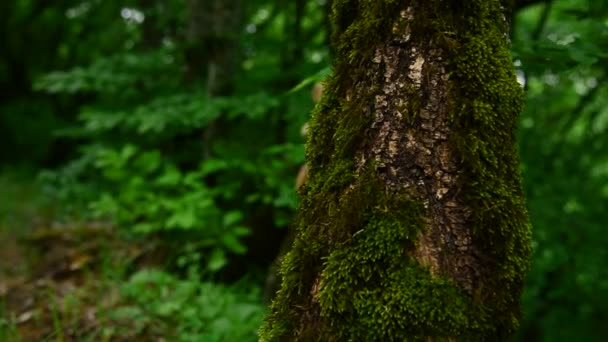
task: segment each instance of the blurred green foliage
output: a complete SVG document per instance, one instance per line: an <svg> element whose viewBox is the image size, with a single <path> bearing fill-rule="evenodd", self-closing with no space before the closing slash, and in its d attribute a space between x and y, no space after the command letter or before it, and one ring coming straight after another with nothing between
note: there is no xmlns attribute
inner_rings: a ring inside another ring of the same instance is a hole
<svg viewBox="0 0 608 342"><path fill-rule="evenodd" d="M290 72L301 69L296 75L280 75L286 61L279 59L268 65L268 56L275 56L263 46L287 39L280 28L268 29L258 47L250 43L257 41L253 35L243 37L242 46L249 45L240 61L241 69L268 69L268 73L256 76L254 72L239 72L235 80L235 94L211 97L205 90L205 72L192 81L184 70L187 46L181 33L166 33L151 50L142 39L146 23L137 23L142 32L133 32L133 21L147 9L125 8L121 12L125 18L124 39L132 39L132 44L116 50L110 55L92 59L89 64L52 72L37 78L33 88L51 95L74 96L86 93L94 99L79 107L71 123L55 131L56 136L78 142L79 156L54 171L46 171L42 175L50 194L70 208L75 203L82 203L78 215L109 219L131 233L146 234L178 230L184 231L207 252L209 269L217 270L227 263L226 253L243 254L247 249L241 238L251 234L253 211L269 213L259 219L258 236L281 237L273 229L286 226L297 203L293 185L293 175L303 160L303 147L298 132L312 105L306 92L289 92L290 88L314 70L326 67L300 55L297 60L290 60ZM268 15L273 5L261 5L251 9L252 21L248 27ZM269 262L281 241L275 237L273 246L257 246L270 251L263 262ZM279 11L272 20L283 21L285 13ZM187 26L187 18L177 17L178 25ZM257 82L255 93L248 89L250 82ZM320 44L317 49L322 52L327 48Z"/></svg>
<svg viewBox="0 0 608 342"><path fill-rule="evenodd" d="M141 239L153 234L183 247L178 253L195 253L206 275L224 271L242 277L253 264L264 267L275 255L298 200L292 185L304 157L299 131L313 105L307 89L326 74L331 60L327 14L330 0L241 1L242 21L237 43L237 62L229 94L208 94L209 71L201 66L211 61L210 51L197 51L187 33L192 18L183 1L137 0L122 1L62 0L51 3L29 0L14 0L0 3L0 145L0 167L26 163L36 168L48 168L39 176L49 198L63 208L62 220L97 219L113 221L126 235ZM534 258L524 297L525 317L519 336L520 341L602 341L608 338L608 235L603 231L608 220L608 86L608 3L589 0L558 0L550 1L523 1L514 18L512 33L514 63L527 94L527 107L521 118L519 136L525 186L534 230ZM147 306L154 317L177 314L184 330L200 337L204 330L187 313L202 306L223 308L211 317L212 335L227 329L237 332L255 328L249 320L239 328L217 317L257 314L236 296L221 304L211 295L200 298L190 289L165 302L183 308L183 312L157 301L148 302L140 284L150 282L176 288L194 286L195 280L180 285L169 273L142 273L124 285ZM213 293L213 284L206 284L211 288L197 291ZM246 267L238 267L244 257Z"/></svg>
<svg viewBox="0 0 608 342"><path fill-rule="evenodd" d="M513 47L514 55L525 78L527 91L527 107L522 115L519 136L525 186L534 232L534 255L524 297L525 318L520 334L522 341L567 341L571 340L602 341L608 338L608 328L604 325L608 318L608 237L604 232L608 219L606 209L608 205L608 134L608 88L606 83L608 68L608 4L595 1L554 1L546 5L534 6L519 13L515 26Z"/></svg>
<svg viewBox="0 0 608 342"><path fill-rule="evenodd" d="M230 287L209 282L201 282L194 274L184 281L160 270L144 270L134 274L122 287L121 291L126 299L132 300L131 304L114 309L108 313L108 319L129 321L131 333L137 336L146 328L155 330L166 338L177 341L244 341L257 341L257 329L261 323L265 310L259 301L259 290L241 282Z"/></svg>

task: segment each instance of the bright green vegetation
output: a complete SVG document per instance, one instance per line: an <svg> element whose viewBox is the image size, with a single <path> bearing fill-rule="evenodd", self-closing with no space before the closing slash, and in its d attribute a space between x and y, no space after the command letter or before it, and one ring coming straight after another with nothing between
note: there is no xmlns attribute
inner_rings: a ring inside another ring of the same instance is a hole
<svg viewBox="0 0 608 342"><path fill-rule="evenodd" d="M463 178L469 185L463 195L474 209L475 235L501 267L486 284L497 289L495 296L475 298L474 304L448 279L438 279L409 259L395 256L418 239L423 211L419 203L403 194L378 194L371 163L355 178L352 153L362 141L360 134L370 122L360 108L381 89L362 87L352 103L341 100L350 79L368 76L356 64L370 58L374 42L390 32L402 1L306 0L241 0L242 29L202 42L188 38L193 14L186 6L196 0L58 1L13 0L0 2L0 242L13 247L0 249L0 340L101 340L108 338L177 340L255 340L264 307L259 297L266 270L275 257L289 223L306 231L297 244L302 252L287 255L284 271L294 292L310 288L312 276L324 271L319 310L337 324L369 328L324 331L329 335L374 339L394 337L403 316L408 318L408 330L419 337L432 329L444 337L458 332L477 341L494 326L506 334L519 323L517 341L605 341L608 310L608 236L605 232L608 202L608 172L607 3L593 0L517 0L509 53L500 32L497 8L487 1L460 2L448 9L448 1L422 1L427 13L437 14L416 22L415 32L451 52L453 143L462 159ZM314 172L300 204L292 186L305 155L300 130L313 108L309 88L329 72L329 90L315 111L307 157ZM222 97L207 97L211 48L235 42L238 63ZM511 292L526 265L524 242L528 237L512 132L516 124L524 191L531 223L533 253L523 295L523 318L517 317L518 288ZM413 121L423 100L411 90L401 111ZM267 334L281 335L293 321L277 319ZM333 27L326 19L331 3L340 11ZM328 252L324 239L331 234L342 247ZM337 203L338 193L352 183L357 187ZM524 102L514 78L511 61L524 88ZM49 274L57 278L43 287L34 285ZM338 46L328 48L330 33L339 34ZM344 229L330 234L318 222ZM294 220L298 204L308 213ZM285 304L283 319L295 313ZM35 310L21 305L33 298ZM378 301L391 310L378 310ZM66 265L76 268L65 274Z"/></svg>

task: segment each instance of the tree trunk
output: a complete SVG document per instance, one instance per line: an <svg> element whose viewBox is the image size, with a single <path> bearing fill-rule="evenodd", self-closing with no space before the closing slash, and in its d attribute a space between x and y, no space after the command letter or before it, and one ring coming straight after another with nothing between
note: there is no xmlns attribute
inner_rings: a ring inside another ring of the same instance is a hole
<svg viewBox="0 0 608 342"><path fill-rule="evenodd" d="M518 326L522 286L530 252L530 229L521 186L514 130L522 104L522 90L516 80L507 42L509 10L508 0L410 0L334 0L336 59L332 74L326 82L324 94L313 115L307 149L309 178L302 191L302 203L296 223L298 234L291 251L286 255L281 268L283 283L260 333L262 341L506 341Z"/></svg>
<svg viewBox="0 0 608 342"><path fill-rule="evenodd" d="M191 84L205 76L206 80L205 88L207 97L229 96L233 94L239 57L240 37L242 21L242 13L241 0L188 0L187 5L189 16L187 35L189 43L185 53L187 68L186 81ZM220 120L215 120L207 125L202 132L203 155L205 159L211 158L212 154L211 149L212 141L221 126Z"/></svg>
<svg viewBox="0 0 608 342"><path fill-rule="evenodd" d="M142 29L142 44L144 49L149 50L158 49L162 43L163 33L159 26L159 17L161 5L157 0L139 0L139 4L140 8L145 15L145 19L141 27Z"/></svg>
<svg viewBox="0 0 608 342"><path fill-rule="evenodd" d="M239 53L242 9L240 0L188 0L187 4L190 17L188 32L188 39L191 45L187 52L187 56L190 80L197 79L204 73L207 79L207 91L209 96L217 96L230 95L234 87L234 78L236 73Z"/></svg>

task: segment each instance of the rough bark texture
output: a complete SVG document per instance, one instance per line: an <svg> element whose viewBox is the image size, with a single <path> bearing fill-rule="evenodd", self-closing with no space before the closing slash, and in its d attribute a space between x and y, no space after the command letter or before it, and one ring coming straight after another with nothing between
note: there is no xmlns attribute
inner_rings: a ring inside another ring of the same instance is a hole
<svg viewBox="0 0 608 342"><path fill-rule="evenodd" d="M521 188L514 131L523 96L516 80L508 48L508 1L490 0L453 1L437 0L334 0L336 59L333 73L326 83L326 91L314 114L307 149L309 179L302 191L302 203L297 223L298 235L282 266L283 283L261 332L261 341L506 341L517 327L520 314L519 302L530 250L530 229Z"/></svg>

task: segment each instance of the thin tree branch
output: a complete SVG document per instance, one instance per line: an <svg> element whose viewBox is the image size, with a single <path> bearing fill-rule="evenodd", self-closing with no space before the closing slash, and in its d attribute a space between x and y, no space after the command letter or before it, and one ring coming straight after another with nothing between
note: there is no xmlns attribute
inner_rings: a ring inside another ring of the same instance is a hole
<svg viewBox="0 0 608 342"><path fill-rule="evenodd" d="M536 50L537 44L540 39L548 20L549 14L552 8L553 0L548 0L545 5L538 22L531 36L531 40L533 49ZM528 73L524 73L524 92L528 92L529 83L528 81L529 77Z"/></svg>
<svg viewBox="0 0 608 342"><path fill-rule="evenodd" d="M514 11L517 11L529 6L534 5L539 3L548 2L548 0L516 0L514 6Z"/></svg>
<svg viewBox="0 0 608 342"><path fill-rule="evenodd" d="M537 43L539 41L548 20L549 14L552 8L554 1L552 0L548 0L545 5L538 22L536 27L532 34L532 39L533 43Z"/></svg>
<svg viewBox="0 0 608 342"><path fill-rule="evenodd" d="M588 91L587 93L581 96L577 104L574 108L569 116L567 121L561 128L557 134L565 134L567 130L571 128L582 113L586 108L595 98L597 94L604 84L608 78L606 74L599 78L596 86Z"/></svg>

